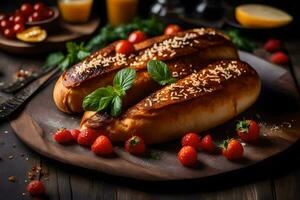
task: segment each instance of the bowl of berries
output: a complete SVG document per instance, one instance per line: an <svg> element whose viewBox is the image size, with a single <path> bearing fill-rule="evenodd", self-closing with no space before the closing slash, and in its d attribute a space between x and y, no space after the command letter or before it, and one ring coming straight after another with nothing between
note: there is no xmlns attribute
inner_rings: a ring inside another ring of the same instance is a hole
<svg viewBox="0 0 300 200"><path fill-rule="evenodd" d="M54 27L59 17L59 10L55 7L50 7L40 2L32 4L28 3L24 3L17 9L13 12L9 13L0 13L0 30L3 36L8 39L15 39L18 34L23 32L27 29L33 27L38 27L41 29L49 30Z"/></svg>

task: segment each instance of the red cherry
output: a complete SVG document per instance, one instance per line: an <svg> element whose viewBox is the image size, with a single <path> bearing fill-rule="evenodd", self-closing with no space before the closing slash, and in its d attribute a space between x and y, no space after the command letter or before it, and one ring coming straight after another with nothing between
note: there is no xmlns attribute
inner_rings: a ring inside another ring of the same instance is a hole
<svg viewBox="0 0 300 200"><path fill-rule="evenodd" d="M45 15L43 15L45 19L48 19L54 16L54 12L53 9L49 8L47 8L46 10L45 8L44 14Z"/></svg>
<svg viewBox="0 0 300 200"><path fill-rule="evenodd" d="M10 15L8 19L8 20L10 23L14 23L14 16L12 15Z"/></svg>
<svg viewBox="0 0 300 200"><path fill-rule="evenodd" d="M13 29L15 33L19 33L25 30L25 26L21 23L16 23L13 28Z"/></svg>
<svg viewBox="0 0 300 200"><path fill-rule="evenodd" d="M34 13L33 11L32 18L33 22L41 21L43 17L41 13L42 12L39 12L35 11Z"/></svg>
<svg viewBox="0 0 300 200"><path fill-rule="evenodd" d="M5 29L3 33L6 38L11 39L15 37L15 31L14 33L13 29L8 28L6 29Z"/></svg>
<svg viewBox="0 0 300 200"><path fill-rule="evenodd" d="M6 15L2 13L0 13L0 21L6 19Z"/></svg>
<svg viewBox="0 0 300 200"><path fill-rule="evenodd" d="M12 23L11 23L7 20L4 19L0 21L0 29L3 30L4 30L11 27L12 25Z"/></svg>
<svg viewBox="0 0 300 200"><path fill-rule="evenodd" d="M30 16L33 12L33 8L31 4L27 3L25 3L21 5L20 10L22 14L26 16Z"/></svg>
<svg viewBox="0 0 300 200"><path fill-rule="evenodd" d="M26 21L24 16L20 14L16 14L14 17L14 22L15 24L19 23L24 24L25 22Z"/></svg>
<svg viewBox="0 0 300 200"><path fill-rule="evenodd" d="M30 22L28 23L33 22L33 18L34 17L30 16L27 18L27 22Z"/></svg>
<svg viewBox="0 0 300 200"><path fill-rule="evenodd" d="M37 3L35 3L33 7L34 11L36 11L43 12L45 8L45 5L43 3L39 2Z"/></svg>

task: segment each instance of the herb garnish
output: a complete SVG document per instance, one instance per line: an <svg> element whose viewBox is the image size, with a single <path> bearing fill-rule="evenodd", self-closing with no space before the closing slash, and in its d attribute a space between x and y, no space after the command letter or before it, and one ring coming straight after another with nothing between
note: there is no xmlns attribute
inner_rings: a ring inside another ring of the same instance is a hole
<svg viewBox="0 0 300 200"><path fill-rule="evenodd" d="M251 41L247 38L243 37L238 30L234 29L230 30L224 31L231 39L234 45L239 49L251 52L257 47L256 43L255 43Z"/></svg>
<svg viewBox="0 0 300 200"><path fill-rule="evenodd" d="M146 33L149 37L158 35L162 35L165 25L162 21L157 20L154 16L153 18L145 19L136 18L130 23L121 25L114 27L109 24L100 29L99 33L91 39L90 39L85 47L83 43L79 45L70 41L66 45L67 51L67 55L65 55L61 52L56 52L49 54L44 65L46 67L51 67L56 65L63 70L68 68L77 62L87 57L91 52L99 49L114 41L121 39L126 39L131 32L135 30L140 30Z"/></svg>
<svg viewBox="0 0 300 200"><path fill-rule="evenodd" d="M125 96L127 90L131 88L136 76L136 74L135 70L128 68L124 69L123 69L116 73L116 74L113 81L113 86L109 86L96 89L95 91L85 97L83 101L83 109L86 111L97 111L95 112L104 111L109 111L112 116L116 117L120 115L122 110L122 97Z"/></svg>
<svg viewBox="0 0 300 200"><path fill-rule="evenodd" d="M164 62L156 60L150 60L147 64L147 69L151 77L161 85L164 85L176 82L176 79L172 77L171 73L168 67Z"/></svg>
<svg viewBox="0 0 300 200"><path fill-rule="evenodd" d="M158 19L154 17L150 17L152 18L146 19L135 18L131 23L120 25L116 27L113 26L109 24L103 27L96 36L91 39L87 44L86 48L91 51L93 51L103 47L107 45L107 44L116 40L123 39L127 39L128 35L133 31L135 30L139 30L145 32L149 37L153 36L160 35L162 34L165 27L165 25L162 21L156 20Z"/></svg>
<svg viewBox="0 0 300 200"><path fill-rule="evenodd" d="M56 52L52 53L48 56L45 64L43 65L46 67L51 67L57 65L61 70L65 70L66 69L70 66L80 61L90 55L90 52L84 47L84 43L80 43L78 46L76 43L72 42L68 42L66 43L67 55L64 56L62 52Z"/></svg>

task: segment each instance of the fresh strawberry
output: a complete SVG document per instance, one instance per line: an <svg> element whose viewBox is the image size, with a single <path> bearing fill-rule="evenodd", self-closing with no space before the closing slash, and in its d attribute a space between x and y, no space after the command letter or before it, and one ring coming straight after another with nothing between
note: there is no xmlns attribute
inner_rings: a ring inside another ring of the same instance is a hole
<svg viewBox="0 0 300 200"><path fill-rule="evenodd" d="M183 166L187 166L192 167L196 166L197 162L198 162L197 157L197 152L195 148L191 146L185 146L183 147L182 147L178 154L178 159L181 163Z"/></svg>
<svg viewBox="0 0 300 200"><path fill-rule="evenodd" d="M70 131L72 135L74 141L75 140L77 142L79 134L80 134L80 130L76 129L74 129L70 130Z"/></svg>
<svg viewBox="0 0 300 200"><path fill-rule="evenodd" d="M285 53L281 52L277 52L273 54L270 58L271 62L278 64L284 64L288 63L289 59L287 55Z"/></svg>
<svg viewBox="0 0 300 200"><path fill-rule="evenodd" d="M258 124L255 121L251 120L242 120L237 123L236 128L237 133L242 140L247 141L253 141L258 139L259 138L259 134L260 132Z"/></svg>
<svg viewBox="0 0 300 200"><path fill-rule="evenodd" d="M222 150L222 154L229 160L236 160L242 158L244 152L244 148L243 147L239 141L235 139L227 139L229 140L225 140L221 146Z"/></svg>
<svg viewBox="0 0 300 200"><path fill-rule="evenodd" d="M104 136L105 135L100 135L95 141L92 146L91 149L95 154L100 155L107 155L112 154L113 150L113 147L111 142L108 137Z"/></svg>
<svg viewBox="0 0 300 200"><path fill-rule="evenodd" d="M212 153L216 150L216 146L213 141L211 135L207 134L209 135L204 136L201 141L200 143L200 147L205 151L210 152L208 153Z"/></svg>
<svg viewBox="0 0 300 200"><path fill-rule="evenodd" d="M138 136L132 136L132 137L128 139L125 143L125 150L130 153L134 155L143 155L145 153L146 147L144 142L142 138Z"/></svg>
<svg viewBox="0 0 300 200"><path fill-rule="evenodd" d="M45 193L45 189L44 185L41 181L37 180L33 180L28 184L27 188L27 192L28 191L30 195L34 196L43 194Z"/></svg>
<svg viewBox="0 0 300 200"><path fill-rule="evenodd" d="M188 134L184 135L181 141L182 146L191 146L195 148L196 149L198 149L201 141L199 136L195 133L186 133Z"/></svg>
<svg viewBox="0 0 300 200"><path fill-rule="evenodd" d="M78 136L77 143L78 141L78 144L86 146L91 146L94 142L98 136L98 134L95 130L87 128L87 129L82 130Z"/></svg>
<svg viewBox="0 0 300 200"><path fill-rule="evenodd" d="M264 44L264 48L266 51L273 52L274 52L280 49L282 45L280 41L281 40L275 39L270 39Z"/></svg>
<svg viewBox="0 0 300 200"><path fill-rule="evenodd" d="M59 129L53 136L54 140L59 143L66 143L72 141L73 139L71 132L69 130L62 128L63 129Z"/></svg>

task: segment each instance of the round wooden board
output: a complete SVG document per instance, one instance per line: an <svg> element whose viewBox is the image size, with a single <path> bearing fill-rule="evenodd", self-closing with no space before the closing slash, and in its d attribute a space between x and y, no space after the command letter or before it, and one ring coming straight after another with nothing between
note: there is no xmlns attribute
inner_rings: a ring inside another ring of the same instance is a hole
<svg viewBox="0 0 300 200"><path fill-rule="evenodd" d="M211 155L200 151L198 154L199 164L196 168L187 168L182 166L177 159L177 153L180 147L180 141L175 141L160 145L150 146L149 148L152 153L159 157L159 159L147 158L140 158L130 155L123 151L122 144L114 148L115 154L113 157L105 158L94 155L89 149L75 144L65 145L60 145L53 141L51 134L60 127L75 128L79 126L80 116L67 115L62 113L57 110L52 100L52 92L55 82L54 81L33 98L24 111L15 119L11 123L12 127L21 140L33 149L46 156L60 161L66 163L86 168L97 170L109 174L145 180L176 180L202 178L206 177L219 175L248 167L265 160L288 148L300 138L300 120L299 97L290 74L285 70L276 66L272 66L263 60L252 55L240 52L241 59L249 62L260 74L263 84L263 88L260 96L257 102L245 112L229 122L221 126L210 130L217 142L219 142L228 137L235 136L234 129L236 119L253 118L260 122L261 130L261 138L257 143L251 144L245 144L245 153L243 159L235 162L228 161L222 156L217 154Z"/></svg>
<svg viewBox="0 0 300 200"><path fill-rule="evenodd" d="M37 54L49 51L59 50L65 48L65 42L84 39L95 32L98 27L100 23L100 17L92 16L90 20L86 23L82 24L73 24L67 23L62 20L58 20L55 25L55 26L51 28L51 32L48 32L48 35L45 41L38 43L28 43L17 40L13 40L7 39L2 35L0 33L0 49L11 53L22 54Z"/></svg>

